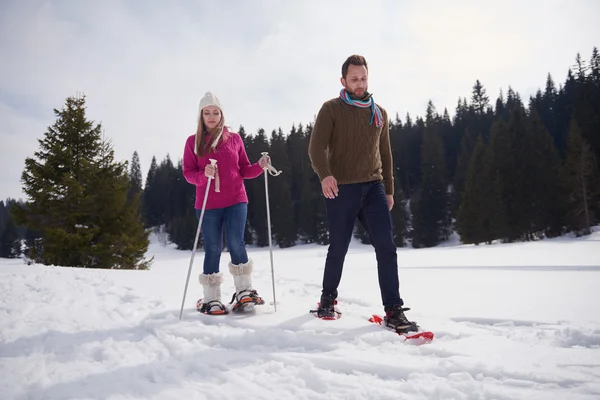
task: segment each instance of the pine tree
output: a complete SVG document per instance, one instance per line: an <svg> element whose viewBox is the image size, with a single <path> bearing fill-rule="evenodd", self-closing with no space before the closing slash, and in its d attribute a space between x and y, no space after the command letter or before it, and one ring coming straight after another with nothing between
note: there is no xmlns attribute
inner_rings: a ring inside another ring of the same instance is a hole
<svg viewBox="0 0 600 400"><path fill-rule="evenodd" d="M480 81L476 79L476 82L473 87L472 95L471 99L472 103L472 107L475 113L476 114L481 116L485 115L489 106L489 98L486 93L486 91Z"/></svg>
<svg viewBox="0 0 600 400"><path fill-rule="evenodd" d="M267 176L270 200L272 231L275 237L274 241L279 247L284 248L290 247L295 245L297 231L296 226L294 206L290 190L291 178L292 173L290 164L286 150L286 141L281 130L277 132L273 131L271 139L270 150L270 154L271 160L278 159L277 169L284 171L276 177Z"/></svg>
<svg viewBox="0 0 600 400"><path fill-rule="evenodd" d="M294 169L300 169L299 177L302 188L301 194L297 205L296 222L298 233L298 238L305 243L313 243L317 242L318 233L318 203L322 202L320 186L317 175L314 172L308 156L308 145L313 126L309 124L303 129L298 129L297 134L298 136L297 143L288 138L288 149L292 146L300 148L300 154L295 164L294 162Z"/></svg>
<svg viewBox="0 0 600 400"><path fill-rule="evenodd" d="M248 205L248 218L253 229L254 243L259 247L269 246L266 207L266 196L265 192L264 179L258 179L247 180L245 184L248 192L252 194L251 200ZM269 146L264 129L259 129L257 133L247 144L247 153L250 160L257 160L261 157L261 153L269 150Z"/></svg>
<svg viewBox="0 0 600 400"><path fill-rule="evenodd" d="M460 151L458 157L454 179L454 192L455 194L453 204L453 209L457 210L459 205L462 201L465 189L465 185L473 151L475 147L478 135L475 134L471 129L467 128L462 138L460 145Z"/></svg>
<svg viewBox="0 0 600 400"><path fill-rule="evenodd" d="M490 176L489 158L486 155L486 150L482 136L480 134L477 139L469 167L466 182L466 187L463 198L458 211L457 218L457 231L460 236L463 243L470 244L478 244L484 242L491 242L493 239L491 225L490 205L493 201L493 186Z"/></svg>
<svg viewBox="0 0 600 400"><path fill-rule="evenodd" d="M458 152L460 141L459 134L452 124L452 121L447 109L445 107L443 115L439 123L439 129L444 145L446 160L446 169L449 176L453 176L456 167Z"/></svg>
<svg viewBox="0 0 600 400"><path fill-rule="evenodd" d="M169 227L167 231L170 241L175 244L177 249L182 250L192 250L193 248L199 221L197 218L195 209L192 207L188 207L182 210L182 214L174 216L168 225ZM202 235L200 235L198 240L197 249L199 249L203 247Z"/></svg>
<svg viewBox="0 0 600 400"><path fill-rule="evenodd" d="M4 201L0 200L0 232L2 232L8 222L9 216L9 214L4 203Z"/></svg>
<svg viewBox="0 0 600 400"><path fill-rule="evenodd" d="M18 258L21 254L21 241L19 237L14 223L11 217L7 222L4 228L0 233L0 258Z"/></svg>
<svg viewBox="0 0 600 400"><path fill-rule="evenodd" d="M155 188L156 183L155 181L158 169L157 161L155 156L153 156L151 162L147 175L143 194L144 216L146 227L153 227L158 226L161 212L160 209L160 204L157 197L158 188Z"/></svg>
<svg viewBox="0 0 600 400"><path fill-rule="evenodd" d="M566 196L567 207L566 222L568 229L579 235L585 235L590 233L592 224L596 221L600 196L599 190L600 186L596 166L596 161L588 143L583 138L577 122L574 118L571 122L568 139L568 150L562 174L562 182Z"/></svg>
<svg viewBox="0 0 600 400"><path fill-rule="evenodd" d="M252 227L250 223L250 220L247 216L244 231L244 242L248 245L252 245L254 241L252 230ZM248 151L248 141L251 140L247 134L244 127L241 124L238 130L238 133L242 139L247 153ZM253 194L251 185L245 184L248 200L251 205L253 201ZM250 205L249 207L248 216L250 212Z"/></svg>
<svg viewBox="0 0 600 400"><path fill-rule="evenodd" d="M533 150L530 136L527 131L528 130L525 110L521 106L513 108L511 112L511 117L509 121L507 135L508 153L503 161L497 160L504 164L503 175L503 188L502 195L506 208L506 214L507 240L511 242L521 239L531 239L527 236L531 231L531 211L534 202L531 190L532 179L530 165Z"/></svg>
<svg viewBox="0 0 600 400"><path fill-rule="evenodd" d="M329 225L327 217L326 207L325 203L322 198L316 202L317 214L316 212L317 225L316 229L317 233L316 243L322 245L330 245L329 229Z"/></svg>
<svg viewBox="0 0 600 400"><path fill-rule="evenodd" d="M518 109L524 110L523 103L519 94L513 90L510 85L507 93L507 97L504 109L504 114L501 116L506 120L504 121L509 121L514 111Z"/></svg>
<svg viewBox="0 0 600 400"><path fill-rule="evenodd" d="M409 133L410 127L407 125L403 126L403 125L398 116L397 116L395 122L390 124L389 132L392 156L394 163L394 175L398 177L397 184L405 191L409 193L410 189L409 169L408 146Z"/></svg>
<svg viewBox="0 0 600 400"><path fill-rule="evenodd" d="M102 139L102 126L86 119L85 110L85 97L70 97L61 111L54 110L58 120L48 129L43 139L39 140L40 149L34 153L35 158L27 158L22 176L23 190L29 198L27 203L12 208L16 222L41 233L43 243L34 260L46 264L66 266L110 268L146 268L149 264L143 257L148 245L147 235L139 220L138 205L135 200L127 201L129 182L125 163L116 163L113 158L113 151L109 142Z"/></svg>
<svg viewBox="0 0 600 400"><path fill-rule="evenodd" d="M164 160L159 165L156 174L153 188L155 192L153 196L153 200L156 201L158 218L158 225L162 226L167 224L170 221L174 214L175 205L173 200L175 183L178 173L169 155L167 154Z"/></svg>
<svg viewBox="0 0 600 400"><path fill-rule="evenodd" d="M496 101L494 111L494 119L496 120L501 117L506 118L506 103L504 97L503 91L504 90L500 89L499 95Z"/></svg>
<svg viewBox="0 0 600 400"><path fill-rule="evenodd" d="M318 189L310 179L306 179L304 185L301 200L300 200L297 224L299 237L304 243L313 243L317 242L317 210L318 202L321 201L319 194Z"/></svg>
<svg viewBox="0 0 600 400"><path fill-rule="evenodd" d="M600 112L600 102L594 95L595 90L592 78L587 76L589 68L579 54L577 54L574 90L574 95L573 114L576 120L583 139L590 146L590 150L597 156L600 156L600 117L598 113ZM600 169L600 163L596 166Z"/></svg>
<svg viewBox="0 0 600 400"><path fill-rule="evenodd" d="M171 214L166 220L166 225L165 229L171 242L177 245L177 249L190 250L193 248L193 242L195 238L198 220L197 220L195 208L195 199L196 187L186 181L183 175L183 170L182 161L180 158L176 169L170 170L170 174L166 182L170 194L169 198ZM200 235L198 248L202 247L203 243Z"/></svg>
<svg viewBox="0 0 600 400"><path fill-rule="evenodd" d="M436 122L437 116L431 101L428 107L426 128L422 149L421 165L422 177L419 197L411 201L413 220L413 226L412 239L413 247L433 247L449 237L450 222L449 201L447 191L444 150L442 141L437 131Z"/></svg>
<svg viewBox="0 0 600 400"><path fill-rule="evenodd" d="M92 245L88 255L91 259L86 266L100 268L147 269L153 260L143 260L149 244L149 233L144 229L140 209L140 200L141 192L134 193L132 197L128 200L130 185L126 162L116 162L114 158L114 151L109 143L104 140L97 158L97 164L89 176L89 181L95 191L87 216L89 226L97 227L98 233L91 240Z"/></svg>
<svg viewBox="0 0 600 400"><path fill-rule="evenodd" d="M531 152L526 161L528 165L524 172L530 176L529 183L527 184L531 199L530 208L527 214L530 221L530 228L531 234L541 236L541 234L551 237L561 235L563 222L561 217L563 214L559 181L560 158L553 140L537 112L534 108L530 113L528 120L528 128L527 133L530 140L530 146Z"/></svg>
<svg viewBox="0 0 600 400"><path fill-rule="evenodd" d="M130 199L137 193L141 192L142 188L142 176L139 156L137 152L138 151L134 151L131 162L129 172L130 186L128 198Z"/></svg>
<svg viewBox="0 0 600 400"><path fill-rule="evenodd" d="M409 236L410 220L409 213L407 207L407 203L401 188L397 175L395 178L395 184L394 205L391 211L391 215L393 226L393 234L394 242L397 247L404 247Z"/></svg>
<svg viewBox="0 0 600 400"><path fill-rule="evenodd" d="M543 124L546 128L553 139L554 145L560 157L563 157L565 153L565 142L564 138L561 134L561 130L557 122L556 104L558 97L558 93L553 79L550 73L547 74L545 89L542 96L542 100L539 106L538 111Z"/></svg>

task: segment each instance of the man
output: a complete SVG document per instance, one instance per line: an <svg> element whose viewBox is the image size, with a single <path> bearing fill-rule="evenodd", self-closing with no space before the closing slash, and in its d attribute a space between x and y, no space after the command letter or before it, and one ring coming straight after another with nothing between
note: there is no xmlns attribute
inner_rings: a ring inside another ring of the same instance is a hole
<svg viewBox="0 0 600 400"><path fill-rule="evenodd" d="M400 331L415 328L416 324L408 321L404 313L403 301L400 297L396 247L393 241L393 231L390 211L393 206L394 180L387 111L374 102L372 95L368 91L368 67L365 58L359 55L351 55L342 65L341 83L344 87L339 96L325 102L319 112L310 138L309 153L313 169L321 181L329 225L330 243L325 265L322 293L317 314L320 318L331 319L335 317L334 305L338 294L337 289L340 282L345 258L357 218L365 228L375 249L378 266L378 277L382 300L386 315L386 325Z"/></svg>

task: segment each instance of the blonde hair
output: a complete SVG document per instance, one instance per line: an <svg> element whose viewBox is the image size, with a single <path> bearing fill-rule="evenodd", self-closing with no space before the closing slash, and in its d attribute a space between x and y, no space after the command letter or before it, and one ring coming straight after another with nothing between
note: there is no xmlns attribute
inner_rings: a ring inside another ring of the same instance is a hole
<svg viewBox="0 0 600 400"><path fill-rule="evenodd" d="M204 125L202 110L200 110L200 114L198 120L196 135L195 146L195 151L197 156L203 156L210 151L210 146L217 147L215 146L225 141L222 133L225 126L225 120L223 112L219 109L221 113L221 118L219 122L215 128L209 129ZM215 138L219 137L218 142L213 144L211 140L207 145L205 133L208 133L209 137Z"/></svg>

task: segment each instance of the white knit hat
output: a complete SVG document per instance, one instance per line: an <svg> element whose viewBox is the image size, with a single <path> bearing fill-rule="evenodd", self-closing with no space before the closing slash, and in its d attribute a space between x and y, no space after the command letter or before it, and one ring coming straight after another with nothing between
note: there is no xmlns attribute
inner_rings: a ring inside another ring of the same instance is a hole
<svg viewBox="0 0 600 400"><path fill-rule="evenodd" d="M200 104L198 114L197 122L201 121L203 107L211 106L216 106L222 113L223 111L219 98L211 92L206 92L204 96L200 101ZM211 147L214 149L222 135L223 130L222 128L216 137L213 142ZM194 147L194 152L196 153L198 137L196 135L196 144Z"/></svg>
<svg viewBox="0 0 600 400"><path fill-rule="evenodd" d="M210 92L206 92L206 93L200 102L200 111L204 108L208 106L214 106L218 107L222 112L223 110L219 99L217 96Z"/></svg>

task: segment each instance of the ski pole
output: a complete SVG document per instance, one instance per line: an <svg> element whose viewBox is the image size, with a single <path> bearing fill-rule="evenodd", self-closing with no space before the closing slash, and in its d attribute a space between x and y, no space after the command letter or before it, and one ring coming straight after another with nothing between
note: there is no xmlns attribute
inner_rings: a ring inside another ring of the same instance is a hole
<svg viewBox="0 0 600 400"><path fill-rule="evenodd" d="M278 171L273 167L269 164L263 168L264 172L265 187L266 201L267 221L268 225L268 234L270 257L271 273L272 279L273 301L275 313L277 310L277 305L275 289L274 268L273 262L272 239L271 230L270 207L269 202L268 179L268 172L274 176L278 175L283 171ZM263 157L266 161L266 159L268 152L262 152Z"/></svg>
<svg viewBox="0 0 600 400"><path fill-rule="evenodd" d="M181 307L179 318L181 321L187 290L188 286L192 268L194 259L201 230L201 226L203 219L211 182L213 178L209 176L206 189L198 225L193 248L186 280L182 302ZM213 159L210 159L210 162L213 167L216 165L217 160Z"/></svg>

